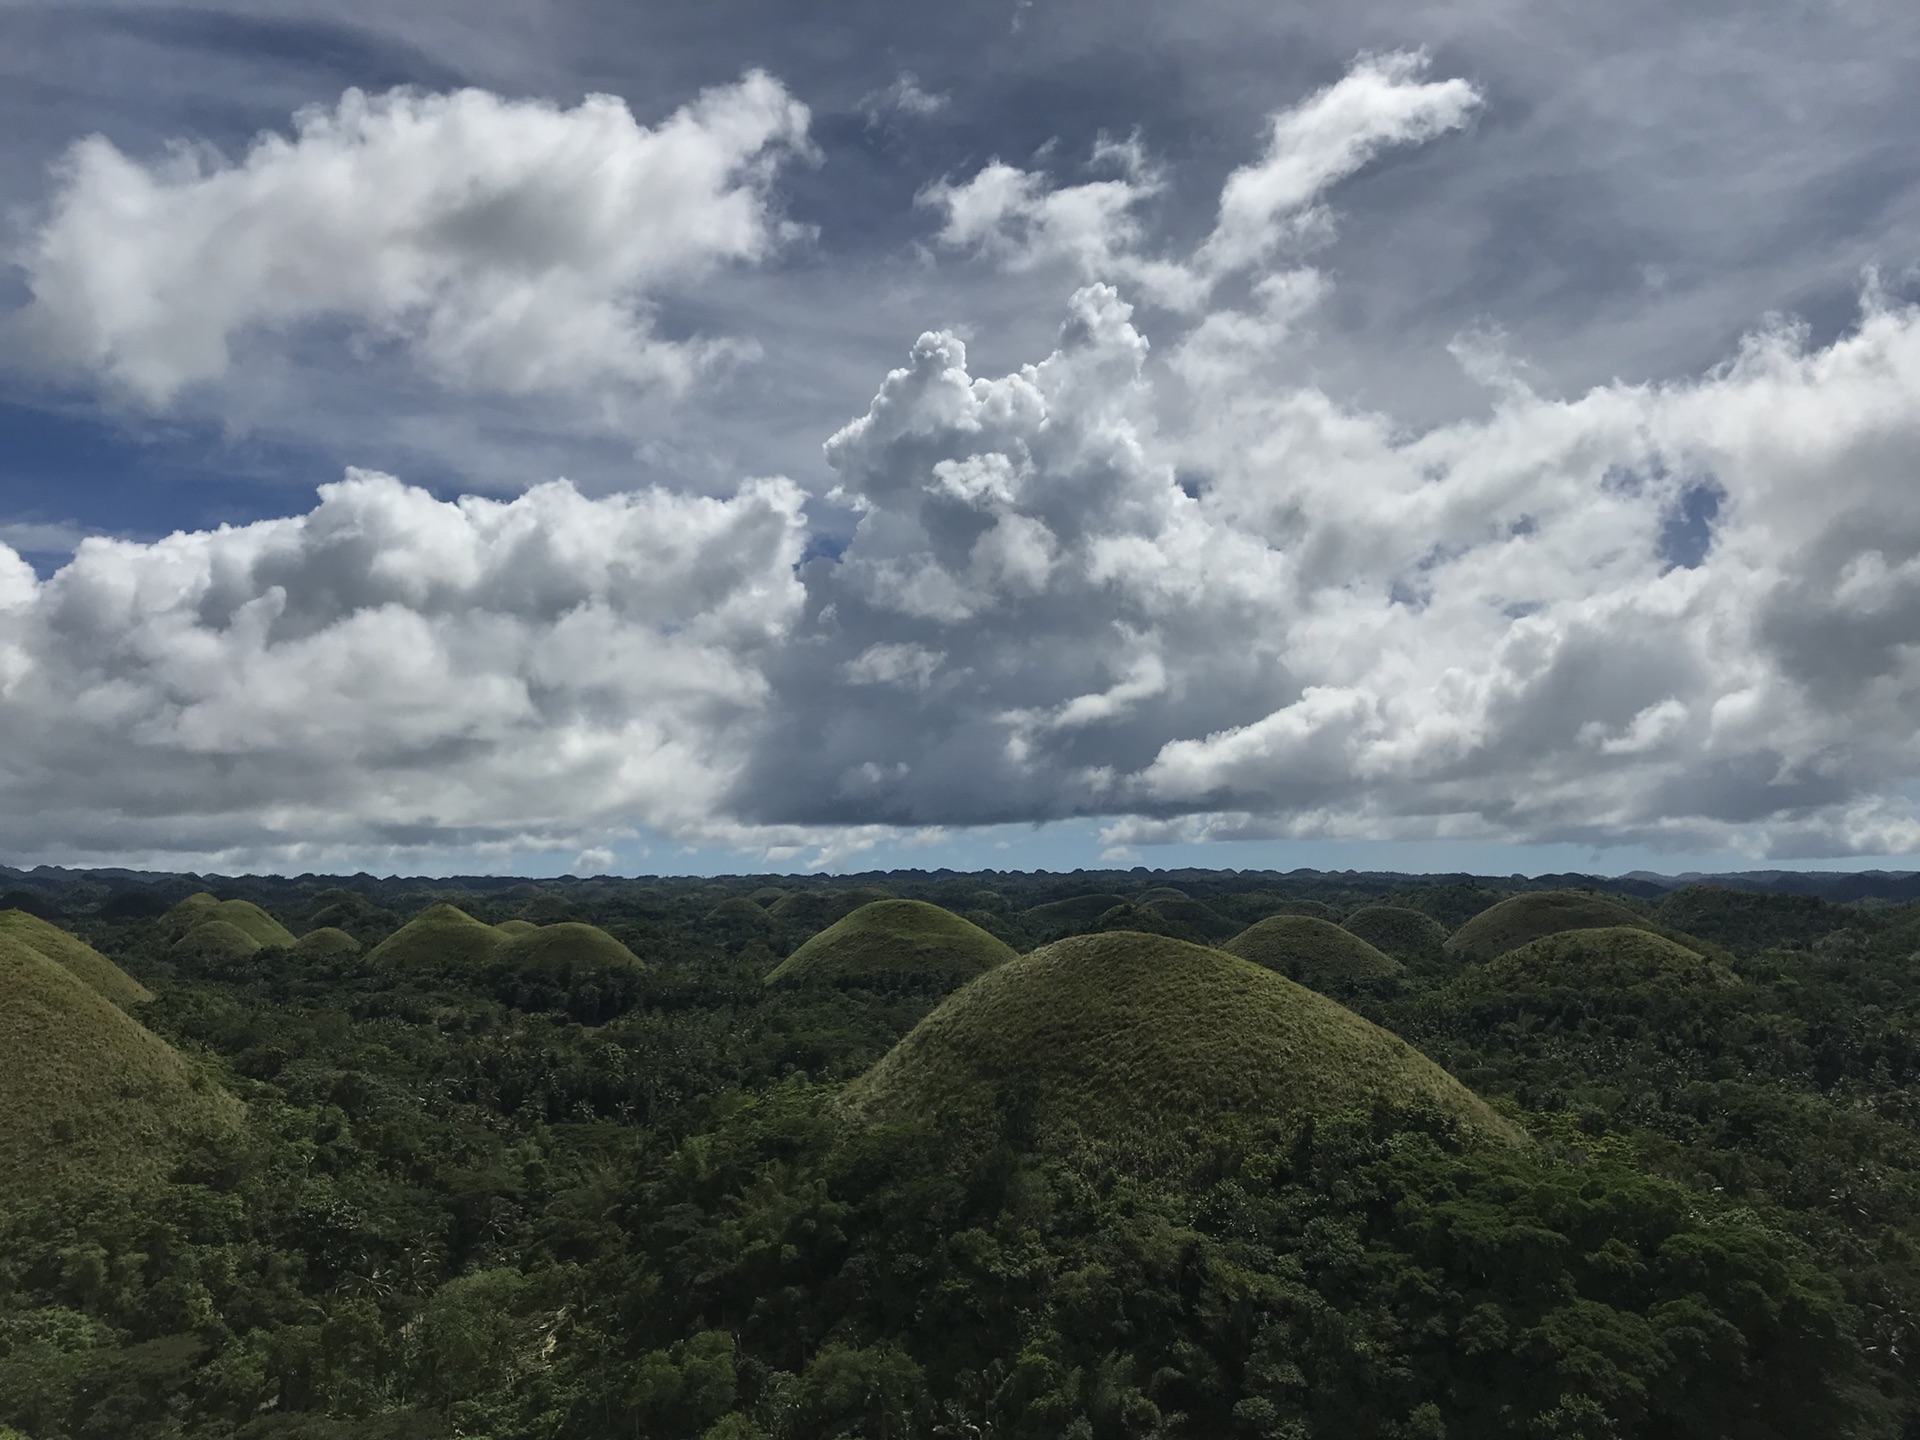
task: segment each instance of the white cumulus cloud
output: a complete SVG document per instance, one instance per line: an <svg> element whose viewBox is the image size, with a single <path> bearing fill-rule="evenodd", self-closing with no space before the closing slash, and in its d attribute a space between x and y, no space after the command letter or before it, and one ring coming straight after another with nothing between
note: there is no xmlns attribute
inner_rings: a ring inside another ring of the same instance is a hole
<svg viewBox="0 0 1920 1440"><path fill-rule="evenodd" d="M151 163L129 156L101 135L78 142L63 159L51 213L17 255L32 299L15 321L44 359L93 371L148 406L165 407L183 388L226 375L239 340L321 321L349 325L375 343L400 343L445 385L521 395L580 386L682 384L725 343L721 337L667 338L654 329L649 305L660 294L721 264L758 262L777 245L784 229L772 205L771 184L780 162L807 147L808 111L775 80L759 72L708 92L652 128L639 124L621 99L596 95L569 109L470 89L448 94L347 92L334 108L301 111L292 136L264 133L238 161L183 143Z"/></svg>
<svg viewBox="0 0 1920 1440"><path fill-rule="evenodd" d="M88 851L419 847L526 841L580 847L578 838L637 823L686 835L725 825L717 806L769 691L759 661L790 629L803 596L792 572L802 544L799 492L782 480L755 483L726 500L650 491L590 500L562 481L537 486L513 501L441 501L384 475L357 473L322 490L320 504L306 515L140 543L92 539L44 583L0 548L0 698L8 740L0 771L0 844L15 854L57 845Z"/></svg>

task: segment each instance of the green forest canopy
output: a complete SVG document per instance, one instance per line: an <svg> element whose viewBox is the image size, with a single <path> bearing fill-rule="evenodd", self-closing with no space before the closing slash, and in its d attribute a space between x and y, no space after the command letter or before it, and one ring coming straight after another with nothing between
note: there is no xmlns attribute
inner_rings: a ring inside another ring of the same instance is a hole
<svg viewBox="0 0 1920 1440"><path fill-rule="evenodd" d="M927 1437L1740 1437L1902 1437L1920 1430L1920 975L1920 906L1695 889L1524 902L1502 881L1114 872L1083 876L947 875L559 882L34 878L39 942L2 916L0 1067L0 1423L36 1440L356 1440ZM1404 965L1326 997L1172 933L1304 914L1404 945ZM912 964L913 927L850 927L883 963L824 984L766 986L764 976L875 902L994 958L977 977ZM214 923L256 940L246 954L174 942ZM1117 907L1168 934L1098 933ZM1434 943L1477 922L1485 948Z"/></svg>

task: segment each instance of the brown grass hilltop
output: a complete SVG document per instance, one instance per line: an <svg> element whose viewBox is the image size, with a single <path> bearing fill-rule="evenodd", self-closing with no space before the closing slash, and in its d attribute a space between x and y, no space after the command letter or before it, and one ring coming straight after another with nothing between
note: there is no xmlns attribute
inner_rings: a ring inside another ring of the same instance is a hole
<svg viewBox="0 0 1920 1440"><path fill-rule="evenodd" d="M1151 1171L1178 1164L1200 1137L1235 1119L1283 1122L1384 1102L1433 1105L1491 1140L1524 1144L1522 1133L1412 1046L1327 998L1239 957L1164 937L1114 932L1066 939L994 968L951 996L848 1090L853 1112L875 1122L911 1120L931 1124L960 1144L986 1144L1013 1124L1044 1149L1086 1142L1132 1168Z"/></svg>

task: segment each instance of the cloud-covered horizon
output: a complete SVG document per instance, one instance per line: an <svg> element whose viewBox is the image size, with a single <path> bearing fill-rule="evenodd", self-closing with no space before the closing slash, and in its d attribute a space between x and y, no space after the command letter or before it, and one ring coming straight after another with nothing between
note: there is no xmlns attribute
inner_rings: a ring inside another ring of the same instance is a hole
<svg viewBox="0 0 1920 1440"><path fill-rule="evenodd" d="M332 853L524 846L592 851L626 830L774 855L839 855L936 829L1092 818L1114 846L1235 838L1514 840L1810 858L1920 850L1920 515L1910 498L1920 441L1920 311L1864 281L1858 323L1824 344L1766 315L1719 364L1686 377L1540 394L1496 333L1462 332L1454 354L1488 398L1484 413L1421 427L1337 397L1310 377L1318 327L1339 288L1340 186L1388 151L1471 143L1489 97L1407 52L1360 57L1345 77L1278 110L1186 242L1152 219L1165 167L1139 135L1095 147L1102 178L1069 181L994 158L925 183L917 206L933 260L1052 280L1061 323L1054 347L984 374L956 328L929 328L824 447L833 495L762 477L717 497L657 486L600 495L533 475L517 498L441 500L393 475L352 471L304 515L138 541L91 538L46 579L0 544L0 852ZM145 168L104 144L80 147L25 263L40 342L154 407L225 374L232 337L346 320L397 336L437 383L510 392L550 384L646 383L724 338L656 329L651 286L681 270L763 262L783 237L772 177L808 144L808 110L773 77L753 74L647 129L614 102L567 109L483 95L352 97L236 163L184 158ZM354 211L316 251L299 226L340 187L366 187L394 155L409 173L385 218ZM134 253L113 231L116 204L147 217ZM822 516L852 509L852 535L822 533Z"/></svg>

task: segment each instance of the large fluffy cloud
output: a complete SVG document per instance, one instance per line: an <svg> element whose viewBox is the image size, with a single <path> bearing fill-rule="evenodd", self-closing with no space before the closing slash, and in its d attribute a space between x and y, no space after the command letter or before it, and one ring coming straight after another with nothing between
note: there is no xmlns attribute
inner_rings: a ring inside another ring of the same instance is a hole
<svg viewBox="0 0 1920 1440"><path fill-rule="evenodd" d="M66 154L53 211L19 256L33 299L19 321L45 358L94 370L148 405L165 405L184 387L225 374L238 336L323 320L350 325L375 341L400 341L446 384L522 395L599 384L681 384L719 341L662 336L652 326L648 303L664 290L726 262L758 261L779 241L782 225L770 207L769 184L780 161L805 147L809 112L768 75L709 91L653 128L640 125L619 98L593 95L571 109L468 90L447 94L348 92L334 109L302 112L292 137L264 134L238 162L186 145L149 164L95 135Z"/></svg>
<svg viewBox="0 0 1920 1440"><path fill-rule="evenodd" d="M786 634L799 607L800 493L783 481L760 482L723 501L653 491L593 501L562 482L538 486L515 500L442 502L386 476L360 473L327 487L309 515L140 543L87 540L67 567L43 582L0 548L0 705L8 738L0 771L0 844L8 851L308 853L512 842L563 846L638 824L689 836L725 829L717 805L769 698L758 660Z"/></svg>
<svg viewBox="0 0 1920 1440"><path fill-rule="evenodd" d="M870 692L830 694L791 676L779 773L767 767L735 801L818 820L985 821L1118 812L1117 840L1213 835L1464 835L1753 848L1781 853L1883 852L1920 846L1909 789L1920 774L1920 522L1910 494L1920 433L1920 311L1871 304L1856 331L1819 350L1790 328L1757 332L1728 365L1686 384L1605 387L1567 402L1508 386L1489 417L1407 437L1386 418L1343 409L1315 390L1271 388L1258 362L1274 332L1247 314L1209 316L1203 388L1181 363L1157 371L1120 295L1099 285L1077 295L1058 351L1014 375L975 378L955 337L930 333L828 454L869 510L839 565L817 571L809 674L844 649ZM1262 344L1229 345L1236 319Z"/></svg>
<svg viewBox="0 0 1920 1440"><path fill-rule="evenodd" d="M163 835L399 844L590 843L619 825L786 848L807 835L854 845L892 828L1103 816L1117 844L1203 836L1473 837L1747 849L1784 856L1920 849L1920 509L1912 503L1920 423L1920 311L1868 295L1858 326L1824 346L1782 324L1756 331L1723 366L1687 380L1540 396L1480 341L1460 350L1489 388L1489 413L1419 432L1288 381L1331 283L1288 242L1335 182L1380 148L1458 130L1477 98L1398 59L1376 62L1272 121L1266 154L1228 180L1215 226L1183 255L1151 256L1127 201L1087 226L1017 173L941 196L947 223L1012 264L1042 241L1096 277L1072 295L1055 349L1006 373L979 373L955 333L926 333L825 452L860 520L843 551L809 558L799 492L770 481L717 501L655 493L593 501L553 484L511 502L443 504L382 477L351 478L305 517L139 545L93 541L45 582L0 550L1 844L29 852L50 835L97 849ZM1149 183L1152 160L1135 145L1113 155L1126 185ZM1156 294L1166 329L1153 347L1128 297Z"/></svg>

